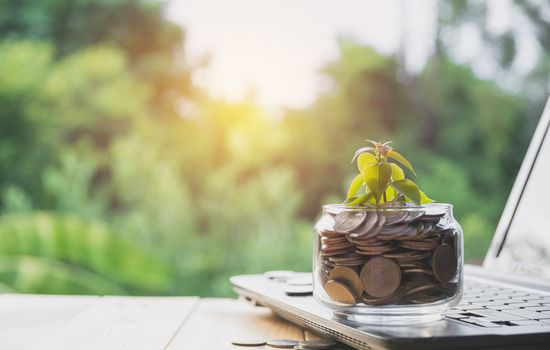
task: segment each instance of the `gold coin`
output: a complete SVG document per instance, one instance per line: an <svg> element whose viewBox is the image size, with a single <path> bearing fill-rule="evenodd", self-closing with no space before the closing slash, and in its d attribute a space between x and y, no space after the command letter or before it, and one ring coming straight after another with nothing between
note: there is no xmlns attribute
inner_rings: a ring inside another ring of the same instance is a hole
<svg viewBox="0 0 550 350"><path fill-rule="evenodd" d="M398 264L394 260L382 257L375 257L367 262L361 270L360 276L364 290L371 296L379 298L389 295L396 291L401 282L401 270Z"/></svg>
<svg viewBox="0 0 550 350"><path fill-rule="evenodd" d="M418 261L427 258L431 255L430 251L425 252L403 251L402 252L384 253L383 256L387 258L390 258L398 260L400 262L407 262Z"/></svg>
<svg viewBox="0 0 550 350"><path fill-rule="evenodd" d="M423 284L409 289L405 292L405 296L406 296L429 290L436 288L437 288L437 286L433 284Z"/></svg>
<svg viewBox="0 0 550 350"><path fill-rule="evenodd" d="M444 282L449 282L455 275L457 271L458 264L456 255L453 249L450 245L446 244L442 244L436 248L433 254L432 261L432 266L433 272L435 276L439 281Z"/></svg>
<svg viewBox="0 0 550 350"><path fill-rule="evenodd" d="M363 291L362 283L357 273L351 268L343 266L336 266L331 272L329 277L333 280L346 284L356 297L361 295Z"/></svg>
<svg viewBox="0 0 550 350"><path fill-rule="evenodd" d="M354 254L349 254L345 255L342 255L329 257L329 261L337 265L342 266L359 266L365 264L367 260L366 257L360 255Z"/></svg>
<svg viewBox="0 0 550 350"><path fill-rule="evenodd" d="M393 304L397 304L400 300L403 295L404 291L403 287L401 285L395 292L385 297L380 298L376 298L366 295L368 294L363 294L362 299L362 300L365 304L375 306Z"/></svg>
<svg viewBox="0 0 550 350"><path fill-rule="evenodd" d="M399 244L401 247L414 250L426 250L430 251L437 247L439 243L439 239L425 239L417 241L413 240L408 240L400 241Z"/></svg>
<svg viewBox="0 0 550 350"><path fill-rule="evenodd" d="M345 304L355 304L355 297L349 288L344 284L340 282L334 280L330 280L325 283L324 288L328 295L335 301Z"/></svg>

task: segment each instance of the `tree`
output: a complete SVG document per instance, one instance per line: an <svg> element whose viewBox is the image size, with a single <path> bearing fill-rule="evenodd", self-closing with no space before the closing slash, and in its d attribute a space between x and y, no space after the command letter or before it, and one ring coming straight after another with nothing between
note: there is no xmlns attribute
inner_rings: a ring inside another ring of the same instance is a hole
<svg viewBox="0 0 550 350"><path fill-rule="evenodd" d="M89 46L104 44L115 46L124 52L129 62L129 67L136 75L151 86L152 93L149 107L152 115L158 118L174 118L178 116L177 103L181 98L192 94L190 75L190 69L183 60L184 31L177 25L166 20L162 12L162 4L156 1L142 0L39 0L34 1L7 0L0 2L0 38L25 38L45 40L53 44L55 58L61 58Z"/></svg>

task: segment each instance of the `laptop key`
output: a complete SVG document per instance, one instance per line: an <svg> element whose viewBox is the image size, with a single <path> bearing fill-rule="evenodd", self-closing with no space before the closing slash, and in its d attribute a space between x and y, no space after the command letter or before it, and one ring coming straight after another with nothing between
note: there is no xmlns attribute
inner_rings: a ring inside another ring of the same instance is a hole
<svg viewBox="0 0 550 350"><path fill-rule="evenodd" d="M537 303L533 303L525 302L523 303L514 303L521 308L534 307L538 307L541 305ZM512 305L514 305L513 303Z"/></svg>
<svg viewBox="0 0 550 350"><path fill-rule="evenodd" d="M519 309L517 310L509 310L503 311L503 312L512 314L525 317L531 319L550 319L550 313L547 314L525 309Z"/></svg>
<svg viewBox="0 0 550 350"><path fill-rule="evenodd" d="M469 319L469 316L464 315L460 314L446 314L445 317L457 320L464 320Z"/></svg>
<svg viewBox="0 0 550 350"><path fill-rule="evenodd" d="M532 295L528 297L523 297L522 299L532 302L542 303L541 298L539 295Z"/></svg>
<svg viewBox="0 0 550 350"><path fill-rule="evenodd" d="M511 322L518 326L544 326L548 325L543 322L534 320L520 320Z"/></svg>
<svg viewBox="0 0 550 350"><path fill-rule="evenodd" d="M487 301L485 302L472 302L473 305L479 305L487 307L490 306L503 305L503 303L498 301Z"/></svg>
<svg viewBox="0 0 550 350"><path fill-rule="evenodd" d="M519 309L519 308L518 304L504 305L500 304L502 305L487 306L488 309L495 310L515 310Z"/></svg>
<svg viewBox="0 0 550 350"><path fill-rule="evenodd" d="M456 307L459 309L468 311L473 310L477 310L484 309L484 307L479 305L460 305Z"/></svg>
<svg viewBox="0 0 550 350"><path fill-rule="evenodd" d="M528 297L531 295L527 293L515 292L514 292L512 296L514 298L519 298Z"/></svg>
<svg viewBox="0 0 550 350"><path fill-rule="evenodd" d="M550 311L550 306L538 305L540 306L525 307L525 309L536 311L542 312L546 312Z"/></svg>
<svg viewBox="0 0 550 350"><path fill-rule="evenodd" d="M468 319L459 320L461 321L472 324L488 328L492 328L501 327L503 326L492 322L489 320L481 318L480 319L474 318L470 318Z"/></svg>
<svg viewBox="0 0 550 350"><path fill-rule="evenodd" d="M514 315L507 313L502 312L493 310L478 310L471 312L475 314L476 314L496 320L501 321L510 321L523 320L527 320L527 318L522 316Z"/></svg>
<svg viewBox="0 0 550 350"><path fill-rule="evenodd" d="M492 299L488 298L477 298L470 301L473 304L487 303L492 301Z"/></svg>
<svg viewBox="0 0 550 350"><path fill-rule="evenodd" d="M528 307L539 306L541 305L537 303L533 303L520 300L511 300L504 303L511 305L516 305L523 308Z"/></svg>
<svg viewBox="0 0 550 350"><path fill-rule="evenodd" d="M492 299L494 301L500 301L505 302L513 299L510 298L512 297L504 296L497 296Z"/></svg>

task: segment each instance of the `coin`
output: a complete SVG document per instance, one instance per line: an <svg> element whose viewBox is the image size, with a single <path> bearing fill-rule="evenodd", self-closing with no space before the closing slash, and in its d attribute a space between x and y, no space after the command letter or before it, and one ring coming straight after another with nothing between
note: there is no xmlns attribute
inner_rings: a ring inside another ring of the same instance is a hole
<svg viewBox="0 0 550 350"><path fill-rule="evenodd" d="M383 215L378 215L378 220L375 226L374 227L367 236L368 237L374 237L379 234L379 233L382 229L384 226L386 221L386 217Z"/></svg>
<svg viewBox="0 0 550 350"><path fill-rule="evenodd" d="M308 340L300 341L299 344L302 348L319 350L330 349L331 349L337 345L336 341L321 339L315 339L313 340Z"/></svg>
<svg viewBox="0 0 550 350"><path fill-rule="evenodd" d="M436 248L433 254L432 261L432 268L435 276L439 281L444 282L449 282L453 278L457 271L457 258L455 253L453 249L450 245L446 244L442 244Z"/></svg>
<svg viewBox="0 0 550 350"><path fill-rule="evenodd" d="M354 269L348 267L342 266L337 266L330 272L329 278L345 284L352 292L357 297L361 295L363 291L362 283L358 275Z"/></svg>
<svg viewBox="0 0 550 350"><path fill-rule="evenodd" d="M293 349L294 347L295 346L299 344L299 340L283 339L272 339L274 340L269 340L266 342L268 346L276 348L280 348Z"/></svg>
<svg viewBox="0 0 550 350"><path fill-rule="evenodd" d="M399 242L399 244L401 247L410 249L415 250L427 250L431 251L439 245L439 240L437 239L425 239L423 240L418 240L420 241L412 240L407 240Z"/></svg>
<svg viewBox="0 0 550 350"><path fill-rule="evenodd" d="M377 246L369 247L357 246L355 251L357 254L366 255L372 255L370 256L381 255L391 251L395 249L393 248L395 247L387 245L389 246Z"/></svg>
<svg viewBox="0 0 550 350"><path fill-rule="evenodd" d="M408 224L398 224L400 225L388 226L384 227L379 233L380 234L376 237L380 240L394 240L407 239L416 235L418 230L413 226Z"/></svg>
<svg viewBox="0 0 550 350"><path fill-rule="evenodd" d="M266 344L266 341L262 339L256 339L252 338L250 339L239 339L233 340L230 342L234 345L239 346L262 346Z"/></svg>
<svg viewBox="0 0 550 350"><path fill-rule="evenodd" d="M324 288L328 295L335 301L345 304L355 304L355 297L349 287L343 283L334 280L330 280L324 284Z"/></svg>
<svg viewBox="0 0 550 350"><path fill-rule="evenodd" d="M321 237L334 238L345 237L345 233L338 232L334 231L322 231L318 233Z"/></svg>
<svg viewBox="0 0 550 350"><path fill-rule="evenodd" d="M398 264L393 260L382 257L375 257L367 262L361 270L360 276L364 290L371 296L376 297L383 297L391 294L398 288L401 282L401 270Z"/></svg>
<svg viewBox="0 0 550 350"><path fill-rule="evenodd" d="M363 302L368 305L377 306L381 305L394 304L399 302L404 293L404 288L400 287L393 293L385 297L379 298L375 298L365 294L363 294L362 299Z"/></svg>
<svg viewBox="0 0 550 350"><path fill-rule="evenodd" d="M400 223L407 219L409 215L406 211L387 211L383 214L386 218L386 225L392 225Z"/></svg>
<svg viewBox="0 0 550 350"><path fill-rule="evenodd" d="M340 250L353 247L352 244L347 241L339 243L324 243L321 245L321 249L324 251L331 251Z"/></svg>
<svg viewBox="0 0 550 350"><path fill-rule="evenodd" d="M408 212L408 216L407 218L402 221L404 222L411 222L416 221L425 214L423 210L416 210L414 211L410 211Z"/></svg>
<svg viewBox="0 0 550 350"><path fill-rule="evenodd" d="M331 258L336 257L343 255L345 255L354 251L350 250L341 250L343 251L329 252L323 252L324 256Z"/></svg>
<svg viewBox="0 0 550 350"><path fill-rule="evenodd" d="M400 262L408 262L421 260L426 258L430 256L431 252L430 251L422 253L417 252L409 250L404 251L388 253L383 254L384 257L398 260Z"/></svg>
<svg viewBox="0 0 550 350"><path fill-rule="evenodd" d="M424 215L424 216L420 218L420 220L429 222L436 223L441 219L442 215Z"/></svg>
<svg viewBox="0 0 550 350"><path fill-rule="evenodd" d="M281 270L277 270L273 271L269 271L264 273L265 277L271 280L281 281L285 281L289 278L293 277L295 273L293 271Z"/></svg>
<svg viewBox="0 0 550 350"><path fill-rule="evenodd" d="M413 288L408 289L405 293L405 297L406 296L429 290L436 288L437 288L437 286L433 284L420 284L420 285Z"/></svg>
<svg viewBox="0 0 550 350"><path fill-rule="evenodd" d="M360 225L349 234L348 237L355 238L365 237L372 233L373 230L379 219L379 215L375 212L369 212L366 216L366 217L362 224Z"/></svg>
<svg viewBox="0 0 550 350"><path fill-rule="evenodd" d="M321 238L320 240L322 244L333 244L337 243L348 242L348 240L345 235L337 238L325 237L321 236Z"/></svg>
<svg viewBox="0 0 550 350"><path fill-rule="evenodd" d="M346 254L342 255L334 256L329 257L329 261L337 265L350 266L356 266L363 265L367 260L366 258L360 255L349 253L351 254Z"/></svg>
<svg viewBox="0 0 550 350"><path fill-rule="evenodd" d="M402 273L407 274L420 273L428 275L433 275L433 272L427 269L417 268L410 268L408 269L404 269L403 268Z"/></svg>
<svg viewBox="0 0 550 350"><path fill-rule="evenodd" d="M313 289L312 285L300 286L293 286L287 285L284 290L285 294L289 296L308 296L312 294L313 290Z"/></svg>
<svg viewBox="0 0 550 350"><path fill-rule="evenodd" d="M306 276L308 277L297 277L289 279L285 282L289 285L296 286L305 286L312 285L312 277L310 276Z"/></svg>
<svg viewBox="0 0 550 350"><path fill-rule="evenodd" d="M339 213L338 213L334 219L335 223L334 224L334 229L339 232L350 232L356 228L362 223L366 216L366 211L344 211Z"/></svg>

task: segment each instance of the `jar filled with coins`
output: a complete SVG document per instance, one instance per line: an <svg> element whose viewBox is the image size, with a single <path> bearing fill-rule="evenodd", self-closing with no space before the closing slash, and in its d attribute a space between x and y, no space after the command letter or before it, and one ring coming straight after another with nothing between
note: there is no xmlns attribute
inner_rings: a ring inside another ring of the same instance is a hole
<svg viewBox="0 0 550 350"><path fill-rule="evenodd" d="M317 301L333 310L335 315L359 322L382 324L403 324L434 321L440 319L443 313L457 304L461 298L463 275L463 231L453 216L451 204L428 204L417 206L390 206L365 207L336 205L324 205L322 216L315 225L314 236L314 295Z"/></svg>

